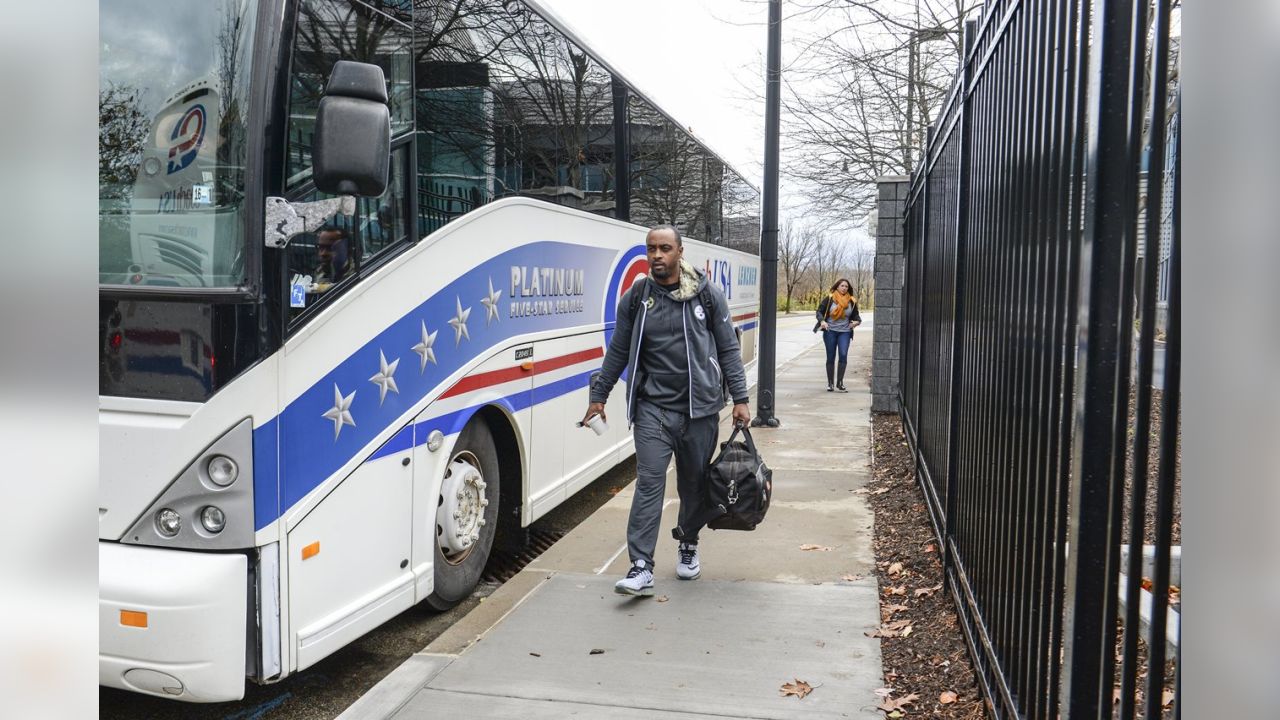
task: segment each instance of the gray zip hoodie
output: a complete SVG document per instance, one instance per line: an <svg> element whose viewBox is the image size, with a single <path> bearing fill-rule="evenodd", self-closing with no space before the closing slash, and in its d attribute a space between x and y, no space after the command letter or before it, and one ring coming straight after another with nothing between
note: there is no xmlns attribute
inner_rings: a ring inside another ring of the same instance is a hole
<svg viewBox="0 0 1280 720"><path fill-rule="evenodd" d="M693 419L717 413L725 404L723 384L726 379L734 404L748 402L749 397L739 344L732 324L726 298L718 288L709 284L703 274L686 261L680 260L680 286L673 292L662 291L652 277L636 283L619 300L615 331L604 360L603 366L590 387L590 401L604 403L625 368L630 368L627 397L629 424L633 418L637 390L644 382L644 363L640 362L646 319L670 312L678 313L680 318L673 323L665 323L683 334L689 378L679 378L680 382L688 382L688 413ZM710 289L713 315L709 323L698 295L704 287ZM678 381L667 374L653 378L652 382L661 383ZM632 296L638 292L644 297L648 285L648 298L646 302L633 303ZM681 388L671 387L669 395L682 395Z"/></svg>

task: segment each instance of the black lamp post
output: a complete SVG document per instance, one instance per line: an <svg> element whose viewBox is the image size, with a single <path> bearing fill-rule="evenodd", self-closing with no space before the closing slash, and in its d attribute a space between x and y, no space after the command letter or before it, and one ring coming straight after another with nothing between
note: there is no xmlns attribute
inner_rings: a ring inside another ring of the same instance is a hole
<svg viewBox="0 0 1280 720"><path fill-rule="evenodd" d="M769 11L766 98L766 128L761 242L760 246L761 270L760 351L758 369L757 402L757 415L752 421L752 426L778 427L780 423L775 413L777 281L777 262L779 163L781 12L781 0L769 0Z"/></svg>

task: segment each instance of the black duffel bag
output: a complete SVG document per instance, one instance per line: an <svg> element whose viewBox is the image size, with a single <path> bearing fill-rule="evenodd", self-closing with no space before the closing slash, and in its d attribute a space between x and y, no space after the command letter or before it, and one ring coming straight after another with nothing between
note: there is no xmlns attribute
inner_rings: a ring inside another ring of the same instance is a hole
<svg viewBox="0 0 1280 720"><path fill-rule="evenodd" d="M748 429L735 427L729 439L721 444L720 455L706 468L707 504L708 512L715 514L707 523L707 527L718 530L752 530L763 521L769 507L772 491L772 473L759 454ZM734 441L740 431L745 441Z"/></svg>
<svg viewBox="0 0 1280 720"><path fill-rule="evenodd" d="M754 530L764 518L770 503L772 492L772 472L761 458L748 429L736 427L729 439L721 444L720 454L705 469L706 494L702 511L693 521L695 527L706 527L717 530ZM679 541L684 541L684 529L678 526L672 529L672 536ZM734 441L740 431L744 434L744 441Z"/></svg>

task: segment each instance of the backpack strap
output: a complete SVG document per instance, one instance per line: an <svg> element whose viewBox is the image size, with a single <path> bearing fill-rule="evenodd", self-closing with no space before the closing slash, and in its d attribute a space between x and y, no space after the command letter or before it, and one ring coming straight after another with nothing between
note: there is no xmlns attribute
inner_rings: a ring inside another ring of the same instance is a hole
<svg viewBox="0 0 1280 720"><path fill-rule="evenodd" d="M700 302L704 308L705 322L709 331L713 328L714 299L709 285L705 285L698 293Z"/></svg>
<svg viewBox="0 0 1280 720"><path fill-rule="evenodd" d="M630 311L633 318L641 303L649 299L651 288L647 276L643 276L635 282L644 282L643 295L635 291L636 286L633 282L630 304Z"/></svg>

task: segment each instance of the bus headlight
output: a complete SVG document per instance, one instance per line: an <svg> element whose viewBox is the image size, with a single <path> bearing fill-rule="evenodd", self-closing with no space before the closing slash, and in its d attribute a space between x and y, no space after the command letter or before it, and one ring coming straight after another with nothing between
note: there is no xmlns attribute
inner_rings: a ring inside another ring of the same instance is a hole
<svg viewBox="0 0 1280 720"><path fill-rule="evenodd" d="M239 550L254 547L257 516L254 495L253 427L251 418L243 418L187 463L181 472L137 518L131 528L119 539L124 542L161 547L206 550Z"/></svg>
<svg viewBox="0 0 1280 720"><path fill-rule="evenodd" d="M215 455L206 463L206 472L211 482L220 487L227 487L236 481L239 471L238 467L234 460L224 455Z"/></svg>
<svg viewBox="0 0 1280 720"><path fill-rule="evenodd" d="M221 509L215 506L210 505L203 508L200 515L201 523L205 530L212 534L216 534L222 531L225 526L226 517Z"/></svg>
<svg viewBox="0 0 1280 720"><path fill-rule="evenodd" d="M155 518L155 524L157 532L166 537L173 537L177 535L181 527L181 517L178 512L170 508L163 508L156 513Z"/></svg>

